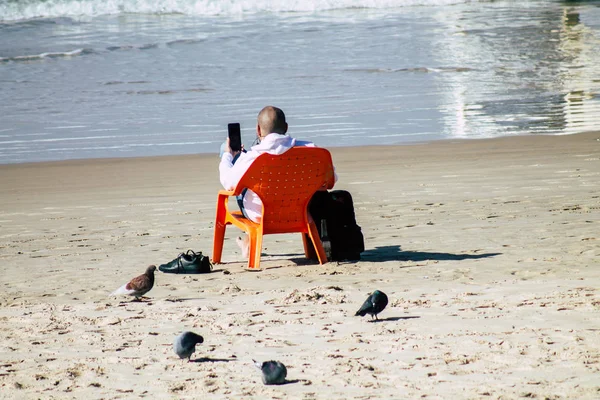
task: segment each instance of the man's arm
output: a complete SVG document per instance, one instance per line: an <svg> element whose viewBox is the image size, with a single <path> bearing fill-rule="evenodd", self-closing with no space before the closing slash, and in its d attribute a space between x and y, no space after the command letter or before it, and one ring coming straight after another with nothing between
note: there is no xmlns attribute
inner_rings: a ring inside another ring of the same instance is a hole
<svg viewBox="0 0 600 400"><path fill-rule="evenodd" d="M224 189L228 190L232 190L235 185L231 185L230 172L233 166L233 155L228 152L224 152L221 158L221 160L219 165L220 181Z"/></svg>
<svg viewBox="0 0 600 400"><path fill-rule="evenodd" d="M235 156L241 152L239 151L233 152L230 145L230 138L228 137L225 143L224 151L221 157L221 161L219 165L220 181L223 187L227 190L233 190L241 178L243 174L236 178L236 174L233 168ZM243 150L243 144L242 147Z"/></svg>
<svg viewBox="0 0 600 400"><path fill-rule="evenodd" d="M233 156L231 153L225 152L222 157L219 165L220 181L223 187L227 190L233 190L258 154L251 151L246 153L242 153L233 165Z"/></svg>

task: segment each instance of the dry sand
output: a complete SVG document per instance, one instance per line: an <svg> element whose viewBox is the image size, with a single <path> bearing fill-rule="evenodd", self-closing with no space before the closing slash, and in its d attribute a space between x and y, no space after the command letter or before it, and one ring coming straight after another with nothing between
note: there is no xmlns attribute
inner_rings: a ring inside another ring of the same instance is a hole
<svg viewBox="0 0 600 400"><path fill-rule="evenodd" d="M223 263L208 275L177 275L158 273L148 301L136 302L107 295L151 264L165 263L189 248L210 255L217 185L217 156L198 156L76 161L0 166L0 398L12 399L187 398L370 399L434 398L447 399L501 398L600 399L600 132L558 137L537 136L471 141L452 141L393 147L338 148L331 150L340 180L336 188L349 190L354 196L358 223L362 226L367 249L361 262L319 265L304 262L300 235L267 235L261 272L248 272L233 240L240 232L228 227ZM288 385L264 386L250 359L281 361L288 367ZM352 316L371 290L384 290L391 301L378 322ZM171 350L175 335L189 329L206 337L190 363L180 361Z"/></svg>

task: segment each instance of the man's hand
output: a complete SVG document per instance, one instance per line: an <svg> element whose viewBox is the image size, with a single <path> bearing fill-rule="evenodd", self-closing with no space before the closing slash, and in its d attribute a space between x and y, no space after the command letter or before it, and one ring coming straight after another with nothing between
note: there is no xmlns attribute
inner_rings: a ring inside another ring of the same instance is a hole
<svg viewBox="0 0 600 400"><path fill-rule="evenodd" d="M228 137L226 140L226 145L224 151L230 153L234 157L240 153L242 152L240 151L232 151L231 147L230 146L230 140ZM243 149L243 144L242 146L242 151Z"/></svg>

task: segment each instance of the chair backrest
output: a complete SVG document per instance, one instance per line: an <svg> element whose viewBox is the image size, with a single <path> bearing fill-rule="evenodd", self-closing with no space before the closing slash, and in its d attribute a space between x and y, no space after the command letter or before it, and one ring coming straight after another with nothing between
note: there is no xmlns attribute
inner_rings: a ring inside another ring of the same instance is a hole
<svg viewBox="0 0 600 400"><path fill-rule="evenodd" d="M257 157L238 184L235 191L247 188L256 193L261 199L263 203L263 234L274 233L298 232L306 228L308 203L318 189L331 189L335 182L333 165L330 153L327 149L312 147L294 147L280 155L273 155L266 153Z"/></svg>

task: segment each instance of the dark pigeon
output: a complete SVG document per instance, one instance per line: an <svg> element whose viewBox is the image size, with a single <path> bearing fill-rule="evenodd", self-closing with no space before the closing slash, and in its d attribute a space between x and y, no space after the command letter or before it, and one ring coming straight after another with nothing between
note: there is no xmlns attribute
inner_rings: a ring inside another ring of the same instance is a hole
<svg viewBox="0 0 600 400"><path fill-rule="evenodd" d="M127 295L134 296L138 300L145 294L150 291L153 287L154 283L154 273L157 269L155 265L151 265L147 268L145 273L132 279L132 280L122 286L112 293L111 295Z"/></svg>
<svg viewBox="0 0 600 400"><path fill-rule="evenodd" d="M203 337L195 333L189 331L185 331L176 337L173 346L175 353L182 359L188 358L188 363L192 355L195 351L195 345L204 341Z"/></svg>
<svg viewBox="0 0 600 400"><path fill-rule="evenodd" d="M286 383L287 370L284 364L278 361L268 361L261 363L254 360L253 359L254 365L262 371L262 380L265 385L277 385Z"/></svg>
<svg viewBox="0 0 600 400"><path fill-rule="evenodd" d="M371 293L367 299L356 313L355 316L364 316L368 314L375 318L377 321L377 315L384 310L388 303L388 298L386 294L376 289L373 293Z"/></svg>

